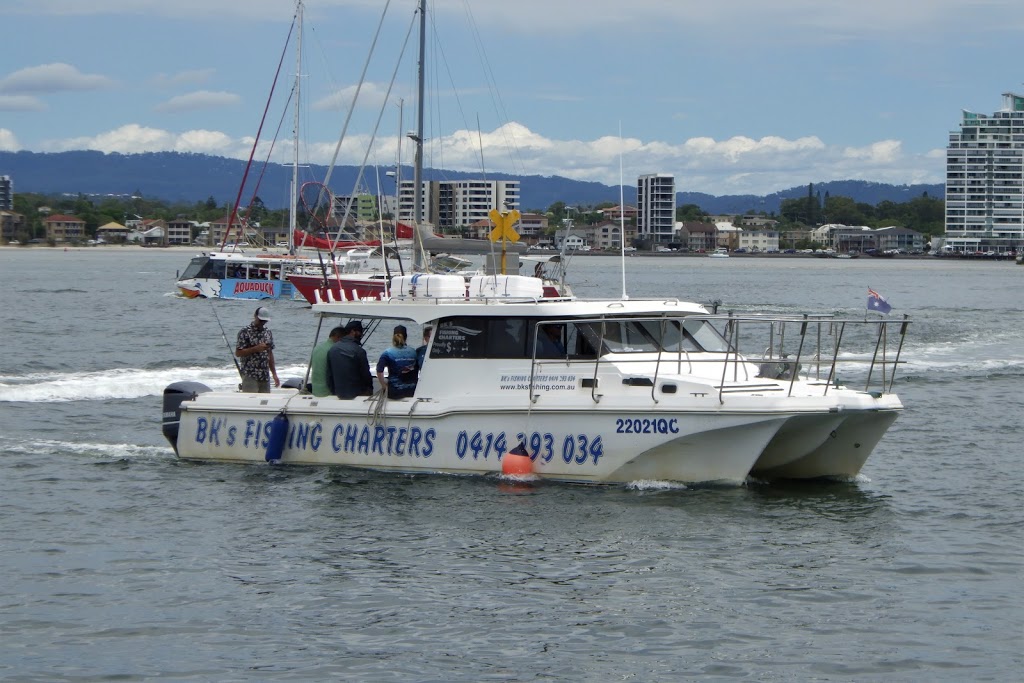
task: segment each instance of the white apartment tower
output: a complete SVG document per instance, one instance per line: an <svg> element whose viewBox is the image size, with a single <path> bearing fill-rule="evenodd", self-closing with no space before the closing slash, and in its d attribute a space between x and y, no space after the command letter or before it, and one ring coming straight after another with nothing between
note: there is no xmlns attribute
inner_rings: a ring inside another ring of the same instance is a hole
<svg viewBox="0 0 1024 683"><path fill-rule="evenodd" d="M1000 253L1024 248L1024 97L1013 93L1003 93L1003 108L991 115L978 114L964 110L960 130L951 132L947 149L945 239L945 249L961 252L994 251Z"/></svg>
<svg viewBox="0 0 1024 683"><path fill-rule="evenodd" d="M518 180L494 180L468 179L452 181L423 181L421 185L423 218L440 232L461 227L467 227L480 220L488 219L490 210L495 209L501 211L520 210L520 184ZM398 216L399 220L410 222L414 219L414 182L402 180L400 188Z"/></svg>
<svg viewBox="0 0 1024 683"><path fill-rule="evenodd" d="M637 186L637 237L653 245L670 243L675 239L675 221L676 199L674 176L669 174L650 174L639 176Z"/></svg>

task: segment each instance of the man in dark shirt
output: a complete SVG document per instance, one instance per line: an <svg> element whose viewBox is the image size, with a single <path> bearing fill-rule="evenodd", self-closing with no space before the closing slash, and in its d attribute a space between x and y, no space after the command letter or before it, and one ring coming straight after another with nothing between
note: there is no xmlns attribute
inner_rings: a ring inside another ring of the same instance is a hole
<svg viewBox="0 0 1024 683"><path fill-rule="evenodd" d="M345 326L345 334L329 351L327 357L327 376L328 386L332 394L341 399L351 399L361 396L370 396L373 392L373 384L367 355L359 342L363 333L363 327L361 321L353 321Z"/></svg>
<svg viewBox="0 0 1024 683"><path fill-rule="evenodd" d="M266 324L270 319L269 309L260 306L255 312L253 322L238 332L235 355L241 359L240 370L242 377L240 388L241 392L262 393L270 393L270 378L272 375L275 387L281 384L277 374L273 350L274 346L273 337Z"/></svg>

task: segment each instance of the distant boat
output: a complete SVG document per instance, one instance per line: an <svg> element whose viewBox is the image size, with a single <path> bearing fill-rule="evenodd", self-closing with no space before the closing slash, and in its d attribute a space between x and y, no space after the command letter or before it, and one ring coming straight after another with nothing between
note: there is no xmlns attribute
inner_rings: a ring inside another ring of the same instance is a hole
<svg viewBox="0 0 1024 683"><path fill-rule="evenodd" d="M731 257L726 248L716 248L708 257L715 258L727 258Z"/></svg>

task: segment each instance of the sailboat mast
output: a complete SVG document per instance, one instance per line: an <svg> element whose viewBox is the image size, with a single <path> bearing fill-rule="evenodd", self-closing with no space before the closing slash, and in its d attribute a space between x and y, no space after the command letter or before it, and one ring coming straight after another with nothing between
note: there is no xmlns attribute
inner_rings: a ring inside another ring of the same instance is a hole
<svg viewBox="0 0 1024 683"><path fill-rule="evenodd" d="M290 192L288 249L290 253L294 253L294 238L297 225L298 179L299 155L300 98L302 65L301 57L302 53L303 0L297 0L296 5L297 23L298 29L297 36L294 93L293 148L292 178Z"/></svg>
<svg viewBox="0 0 1024 683"><path fill-rule="evenodd" d="M415 148L413 182L414 204L414 230L419 233L423 219L422 190L423 144L424 126L425 70L426 4L426 0L419 1L420 22L419 53L418 57L417 128L414 138ZM414 248L414 271L423 270L425 258L421 249Z"/></svg>

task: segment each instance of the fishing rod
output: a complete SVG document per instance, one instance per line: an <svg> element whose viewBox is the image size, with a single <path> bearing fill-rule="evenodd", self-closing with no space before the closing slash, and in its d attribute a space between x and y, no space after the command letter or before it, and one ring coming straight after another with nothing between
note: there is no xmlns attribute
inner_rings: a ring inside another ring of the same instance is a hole
<svg viewBox="0 0 1024 683"><path fill-rule="evenodd" d="M217 313L216 308L213 302L213 299L209 299L214 316L217 321L219 327L224 341L229 351L229 353L239 374L240 378L244 377L238 360L227 338L225 331Z"/></svg>

